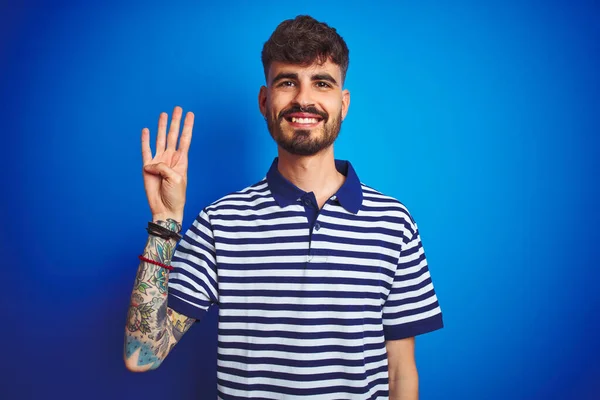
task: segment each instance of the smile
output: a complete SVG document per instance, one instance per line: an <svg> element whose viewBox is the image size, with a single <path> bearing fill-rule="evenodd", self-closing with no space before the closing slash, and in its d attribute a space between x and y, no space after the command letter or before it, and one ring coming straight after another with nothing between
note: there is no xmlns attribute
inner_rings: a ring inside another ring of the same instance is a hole
<svg viewBox="0 0 600 400"><path fill-rule="evenodd" d="M295 127L313 127L319 124L323 119L321 116L312 114L313 115L296 115L292 114L285 117L286 121L291 125Z"/></svg>
<svg viewBox="0 0 600 400"><path fill-rule="evenodd" d="M316 118L300 118L292 117L291 120L291 122L295 123L304 124L315 124L320 121Z"/></svg>

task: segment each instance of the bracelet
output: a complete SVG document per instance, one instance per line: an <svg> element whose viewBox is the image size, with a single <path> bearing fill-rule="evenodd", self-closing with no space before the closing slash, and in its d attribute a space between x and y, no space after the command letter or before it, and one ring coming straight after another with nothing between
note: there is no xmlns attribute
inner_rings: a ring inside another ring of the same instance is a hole
<svg viewBox="0 0 600 400"><path fill-rule="evenodd" d="M148 263L156 265L171 271L173 270L173 267L169 265L161 263L151 259L145 257L141 255L139 255L138 258L142 261L148 262Z"/></svg>
<svg viewBox="0 0 600 400"><path fill-rule="evenodd" d="M183 237L179 233L163 226L152 222L149 222L146 229L149 234L160 237L167 240L172 239L179 240ZM177 223L178 228L181 226Z"/></svg>

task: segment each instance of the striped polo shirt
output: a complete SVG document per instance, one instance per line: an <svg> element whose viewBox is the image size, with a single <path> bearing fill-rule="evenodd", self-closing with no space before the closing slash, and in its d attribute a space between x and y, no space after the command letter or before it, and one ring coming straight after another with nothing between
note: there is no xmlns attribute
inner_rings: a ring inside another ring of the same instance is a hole
<svg viewBox="0 0 600 400"><path fill-rule="evenodd" d="M276 158L266 177L254 185L223 197L202 210L177 247L172 262L174 269L169 275L169 307L184 315L200 320L211 305L218 305L218 395L220 399L388 399L388 369L385 341L410 337L443 327L442 316L415 221L402 203L361 183L349 162L336 160L336 167L346 178L341 188L319 210L313 193L306 193L289 182L278 172Z"/></svg>

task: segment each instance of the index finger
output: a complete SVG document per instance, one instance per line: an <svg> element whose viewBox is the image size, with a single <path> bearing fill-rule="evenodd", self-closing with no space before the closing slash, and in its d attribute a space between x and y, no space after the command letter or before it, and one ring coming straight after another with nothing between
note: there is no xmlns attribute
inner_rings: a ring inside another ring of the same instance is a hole
<svg viewBox="0 0 600 400"><path fill-rule="evenodd" d="M145 165L149 163L152 159L152 154L150 144L149 129L145 127L142 131L141 141L142 151L142 159L143 165Z"/></svg>
<svg viewBox="0 0 600 400"><path fill-rule="evenodd" d="M187 155L190 146L194 121L194 115L192 112L188 112L185 118L181 136L180 138L178 150L182 152L184 156Z"/></svg>

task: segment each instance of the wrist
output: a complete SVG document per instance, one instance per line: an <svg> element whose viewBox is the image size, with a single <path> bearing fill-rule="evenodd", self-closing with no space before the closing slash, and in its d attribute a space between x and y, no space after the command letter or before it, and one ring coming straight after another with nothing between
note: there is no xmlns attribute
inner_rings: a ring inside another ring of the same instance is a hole
<svg viewBox="0 0 600 400"><path fill-rule="evenodd" d="M175 243L182 238L181 234L180 234L182 226L179 222L173 219L169 218L166 220L156 220L156 222L149 222L147 229L148 233L153 236L159 237L165 240L175 240Z"/></svg>
<svg viewBox="0 0 600 400"><path fill-rule="evenodd" d="M179 227L177 232L181 231L181 225L183 218L183 213L163 213L161 214L154 214L152 217L152 222L163 226L171 230L175 230L177 225ZM176 225L171 222L172 220Z"/></svg>

